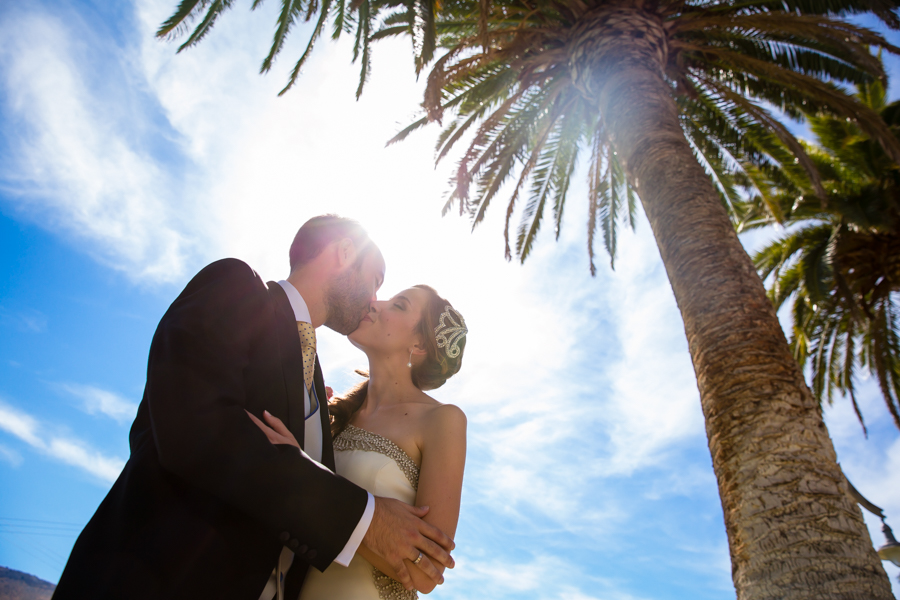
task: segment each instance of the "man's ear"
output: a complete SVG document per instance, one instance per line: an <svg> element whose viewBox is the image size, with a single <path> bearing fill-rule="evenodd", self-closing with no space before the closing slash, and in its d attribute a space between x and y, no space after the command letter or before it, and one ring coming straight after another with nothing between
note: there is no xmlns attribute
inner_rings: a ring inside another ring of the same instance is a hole
<svg viewBox="0 0 900 600"><path fill-rule="evenodd" d="M343 238L336 244L336 252L337 264L340 269L344 268L355 263L357 256L357 250L355 245L351 239L347 238Z"/></svg>

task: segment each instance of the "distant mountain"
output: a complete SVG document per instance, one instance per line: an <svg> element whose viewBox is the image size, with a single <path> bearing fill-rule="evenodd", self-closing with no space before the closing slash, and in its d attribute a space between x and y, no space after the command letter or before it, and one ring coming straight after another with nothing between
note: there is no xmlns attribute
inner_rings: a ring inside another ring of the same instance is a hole
<svg viewBox="0 0 900 600"><path fill-rule="evenodd" d="M35 576L22 572L0 566L0 600L49 600L56 586Z"/></svg>

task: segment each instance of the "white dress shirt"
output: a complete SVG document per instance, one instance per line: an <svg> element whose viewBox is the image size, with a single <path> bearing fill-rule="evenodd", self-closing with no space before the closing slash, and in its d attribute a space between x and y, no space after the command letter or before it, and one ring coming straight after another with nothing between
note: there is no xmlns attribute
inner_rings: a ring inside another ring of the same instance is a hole
<svg viewBox="0 0 900 600"><path fill-rule="evenodd" d="M370 525L374 512L374 496L369 492L366 507L360 520L340 553L333 562L344 567L348 566ZM316 461L321 463L323 443L323 434L320 417L315 416L305 419L303 452ZM285 546L279 557L279 565L271 575L258 600L273 600L277 598L279 590L276 581L279 572L284 573L289 569L293 561L294 553ZM296 321L311 323L311 319L307 305L300 294L292 284L282 279L279 284L284 290L290 302ZM311 406L309 394L304 385L304 417L308 416ZM319 410L324 410L323 406L327 399L320 399Z"/></svg>
<svg viewBox="0 0 900 600"><path fill-rule="evenodd" d="M353 557L370 525L374 512L374 496L368 492L367 505L361 518L340 554L333 561L345 567L347 567ZM305 420L304 443L303 451L316 461L321 463L323 436L320 417L314 416ZM307 305L300 294L292 284L287 281L283 280L278 282L285 292L289 300L297 321L310 323L311 319ZM310 408L310 400L308 392L304 389L304 416L308 415ZM327 399L320 399L320 410L324 410Z"/></svg>

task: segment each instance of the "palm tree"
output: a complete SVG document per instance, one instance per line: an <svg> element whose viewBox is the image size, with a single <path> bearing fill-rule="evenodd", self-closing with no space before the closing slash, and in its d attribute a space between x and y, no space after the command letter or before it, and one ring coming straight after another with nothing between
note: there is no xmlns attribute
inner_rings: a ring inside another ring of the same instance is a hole
<svg viewBox="0 0 900 600"><path fill-rule="evenodd" d="M813 196L810 182L800 174L773 170L771 180L762 186L769 201L755 195L734 205L740 230L777 222L791 229L756 253L752 259L763 279L771 278L768 294L777 309L793 298L791 349L801 367L810 366L813 393L819 401L832 402L835 391L849 396L865 433L865 424L856 400L854 378L859 369L868 370L877 380L895 425L900 429L900 340L894 294L900 290L900 167L854 123L827 114L810 118L811 127L821 145L806 147L821 176L828 196L823 201ZM900 132L900 102L885 104L885 88L877 82L862 87L858 96L863 103L880 113L893 132Z"/></svg>
<svg viewBox="0 0 900 600"><path fill-rule="evenodd" d="M765 153L766 136L777 136L814 173L800 145L763 106L768 102L793 115L802 109L830 112L852 119L896 161L900 148L877 115L839 86L885 78L880 61L869 52L869 45L898 50L870 30L843 22L837 17L870 10L891 27L899 27L895 0L444 0L321 0L285 0L269 62L295 19L317 17L313 42L330 19L335 34L357 27L356 52L363 64L361 84L365 81L370 40L390 35L410 35L420 71L442 47L431 67L424 104L428 115L416 126L441 119L447 109L457 115L439 138L439 159L469 131L473 138L459 162L450 199L479 222L503 183L519 172L506 213L514 215L521 188L531 183L517 242L517 255L524 260L550 203L557 229L579 151L590 149L589 231L592 235L598 218L622 208L622 180L637 193L654 235L680 310L697 379L712 459L719 487L738 598L892 598L888 580L873 548L859 509L849 495L817 403L793 357L762 282L737 237L724 205L730 183L718 177L731 149L746 143L748 152ZM174 32L192 16L207 13L186 44L197 42L230 0L185 0L160 33ZM778 161L776 153L760 160Z"/></svg>

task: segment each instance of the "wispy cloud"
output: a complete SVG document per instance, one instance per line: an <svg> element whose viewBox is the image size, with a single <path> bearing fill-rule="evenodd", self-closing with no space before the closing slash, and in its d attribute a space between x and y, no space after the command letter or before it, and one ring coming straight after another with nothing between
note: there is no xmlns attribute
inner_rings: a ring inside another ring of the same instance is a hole
<svg viewBox="0 0 900 600"><path fill-rule="evenodd" d="M12 310L0 305L0 325L8 327L24 332L43 333L47 328L48 320L46 315L38 310L32 309Z"/></svg>
<svg viewBox="0 0 900 600"><path fill-rule="evenodd" d="M647 222L641 217L638 233L620 236L620 252L616 274L611 280L606 298L610 306L610 319L619 345L617 359L607 366L611 382L608 429L611 433L612 451L608 468L611 472L628 475L635 470L664 462L666 452L685 439L703 435L703 422L697 389L680 315L668 280Z"/></svg>
<svg viewBox="0 0 900 600"><path fill-rule="evenodd" d="M73 438L54 435L48 432L50 426L40 423L30 415L0 401L0 429L18 438L40 452L62 462L81 469L108 484L116 480L125 462L120 458L106 456L90 447L86 442Z"/></svg>
<svg viewBox="0 0 900 600"><path fill-rule="evenodd" d="M70 26L80 18L73 12L65 15L9 5L0 10L0 72L9 118L3 134L9 146L0 175L5 194L25 217L75 237L98 259L137 278L170 280L182 274L189 243L174 223L174 215L162 197L171 190L171 180L152 156L135 142L141 135L132 123L143 121L128 112L129 108L147 112L147 107L135 107L135 97L122 96L129 87L88 85L97 75L87 68L129 51L111 46L113 42L87 44L73 39Z"/></svg>
<svg viewBox="0 0 900 600"><path fill-rule="evenodd" d="M838 453L838 459L845 474L857 489L870 501L881 508L887 516L887 521L896 532L900 531L900 438L897 434L876 382L869 378L861 378L856 395L869 430L869 439L864 438L849 399L843 398L835 399L834 404L825 408L825 420ZM885 543L881 522L877 517L861 509L865 518L873 544L877 547ZM883 563L891 578L895 594L900 590L900 568L886 562Z"/></svg>
<svg viewBox="0 0 900 600"><path fill-rule="evenodd" d="M654 489L653 498L675 493L689 494L716 483L712 475L688 472L676 462L682 458L677 449L686 441L702 440L703 430L698 394L675 301L645 222L636 234L622 235L617 272L602 269L597 279L586 278L584 260L560 261L557 253L584 259L576 233L557 244L545 243L525 267L507 267L513 275L495 287L487 282L474 291L504 298L500 319L495 308L472 299L471 339L459 387L449 388L443 396L452 401L456 395L470 415L473 460L468 489L479 501L520 516L537 513L567 529L600 532L630 520L636 506L608 491L609 481L652 469L671 471L678 481ZM541 273L541 288L534 287L537 272Z"/></svg>
<svg viewBox="0 0 900 600"><path fill-rule="evenodd" d="M21 454L10 448L4 445L0 444L0 459L14 467L20 466L23 461Z"/></svg>
<svg viewBox="0 0 900 600"><path fill-rule="evenodd" d="M453 598L467 598L483 596L483 590L490 589L492 598L520 598L524 596L541 600L639 600L643 598L620 591L623 582L611 577L601 577L583 572L569 560L553 554L537 552L532 556L518 560L499 557L481 556L459 562L441 593Z"/></svg>
<svg viewBox="0 0 900 600"><path fill-rule="evenodd" d="M83 408L88 414L102 414L115 420L121 424L130 423L134 418L138 407L137 403L128 400L113 392L92 386L77 384L59 384L60 388L81 399Z"/></svg>

